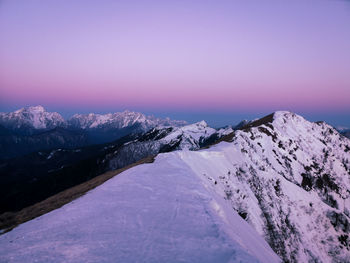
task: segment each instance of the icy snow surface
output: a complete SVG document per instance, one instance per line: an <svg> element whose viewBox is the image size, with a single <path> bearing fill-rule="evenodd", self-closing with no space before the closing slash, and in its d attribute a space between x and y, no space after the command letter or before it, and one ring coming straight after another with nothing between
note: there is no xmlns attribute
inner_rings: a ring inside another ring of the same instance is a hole
<svg viewBox="0 0 350 263"><path fill-rule="evenodd" d="M206 185L206 181L195 173L184 161L182 151L159 155L153 164L145 164L132 168L115 177L76 200L59 209L21 225L0 237L0 262L201 262L279 262L280 260L268 245L232 208L229 203L219 196ZM197 152L191 152L196 156Z"/></svg>

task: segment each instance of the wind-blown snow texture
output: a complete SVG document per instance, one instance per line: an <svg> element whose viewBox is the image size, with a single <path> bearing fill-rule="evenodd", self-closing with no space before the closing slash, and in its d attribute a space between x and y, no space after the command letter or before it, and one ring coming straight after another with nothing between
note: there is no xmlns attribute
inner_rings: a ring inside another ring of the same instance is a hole
<svg viewBox="0 0 350 263"><path fill-rule="evenodd" d="M0 261L11 262L199 262L279 262L280 260L263 239L230 207L230 203L222 198L206 185L207 181L185 164L181 151L159 155L154 163L141 165L131 169L110 180L79 199L57 210L21 225L10 232L0 236Z"/></svg>

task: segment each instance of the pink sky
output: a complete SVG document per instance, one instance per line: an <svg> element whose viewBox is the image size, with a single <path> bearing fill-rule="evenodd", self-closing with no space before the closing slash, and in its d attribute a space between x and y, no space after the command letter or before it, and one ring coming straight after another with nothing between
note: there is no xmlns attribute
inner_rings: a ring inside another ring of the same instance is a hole
<svg viewBox="0 0 350 263"><path fill-rule="evenodd" d="M0 6L0 103L5 106L39 104L81 108L95 107L138 108L165 110L180 110L185 108L200 110L269 110L284 109L312 111L333 111L350 112L350 3L346 1L281 1L70 1L40 1L28 0L18 1L2 0Z"/></svg>

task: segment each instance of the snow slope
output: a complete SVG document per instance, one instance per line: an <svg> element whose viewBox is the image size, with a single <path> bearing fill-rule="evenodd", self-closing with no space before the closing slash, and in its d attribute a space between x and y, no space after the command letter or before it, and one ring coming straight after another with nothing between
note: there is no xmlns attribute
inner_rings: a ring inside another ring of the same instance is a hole
<svg viewBox="0 0 350 263"><path fill-rule="evenodd" d="M263 239L231 208L229 203L218 195L207 185L207 181L185 164L182 151L158 155L154 163L137 166L124 172L91 191L84 196L52 212L21 225L0 237L0 262L6 262L199 262L279 262L280 260ZM196 152L189 152L196 156Z"/></svg>

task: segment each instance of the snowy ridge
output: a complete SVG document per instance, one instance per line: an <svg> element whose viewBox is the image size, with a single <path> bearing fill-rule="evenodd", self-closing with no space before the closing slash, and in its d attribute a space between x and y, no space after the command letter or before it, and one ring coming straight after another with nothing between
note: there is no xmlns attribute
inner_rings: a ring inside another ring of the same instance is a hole
<svg viewBox="0 0 350 263"><path fill-rule="evenodd" d="M162 139L161 140L162 144L172 145L176 143L178 144L177 150L197 150L202 147L202 144L211 137L215 136L216 140L224 136L233 132L233 130L231 127L223 128L217 130L208 126L208 125L205 121L201 121L196 123L178 128L174 128L174 130L169 134Z"/></svg>
<svg viewBox="0 0 350 263"><path fill-rule="evenodd" d="M152 116L147 116L141 113L128 111L112 113L102 115L93 113L87 114L75 114L72 118L68 120L68 123L74 127L85 129L104 128L104 127L113 128L117 128L119 129L135 125L140 125L143 131L147 131L147 130L157 126L182 126L187 123L183 121L170 120L169 118L164 119L156 118Z"/></svg>
<svg viewBox="0 0 350 263"><path fill-rule="evenodd" d="M293 113L281 111L258 120L250 122L235 132L231 143L222 143L207 150L177 152L183 161L199 176L204 180L204 184L230 203L231 207L253 226L260 235L265 238L274 250L284 261L295 262L321 261L326 262L349 262L349 245L348 234L350 230L349 218L350 204L350 142L333 128L325 123L312 123ZM146 149L155 149L155 155L163 145L175 146L169 150L189 149L194 150L199 148L198 138L203 139L205 134L212 136L214 131L209 128L206 133L205 123L201 122L187 127L161 132L154 128L152 139L128 145L127 151L122 149L116 156L127 156ZM188 143L182 144L183 130L190 131L185 137L195 133L197 140L184 140ZM228 129L221 134L227 134L232 131Z"/></svg>
<svg viewBox="0 0 350 263"><path fill-rule="evenodd" d="M77 200L59 209L21 225L10 232L0 236L0 253L3 260L13 262L30 262L34 261L63 262L195 262L201 263L210 262L261 262L272 263L281 261L263 239L241 218L232 209L227 202L203 184L203 180L188 166L183 162L180 152L159 155L154 163L141 165L128 170L103 184Z"/></svg>
<svg viewBox="0 0 350 263"><path fill-rule="evenodd" d="M205 181L208 187L230 202L232 207L264 237L279 256L286 262L349 262L350 258L348 234L350 230L349 220L350 202L350 141L346 138L339 135L335 129L324 123L312 123L299 116L289 112L275 112L271 121L236 132L232 143L221 143L205 151L191 152L179 152L186 163Z"/></svg>
<svg viewBox="0 0 350 263"><path fill-rule="evenodd" d="M199 149L200 147L200 142L206 138L210 137L210 136L218 131L208 126L208 124L204 121L196 123L182 127L176 128L169 134L161 140L163 144L173 144L180 138L178 149L182 149L182 150L186 149L190 150Z"/></svg>
<svg viewBox="0 0 350 263"><path fill-rule="evenodd" d="M232 128L228 128L217 130L209 127L206 122L202 121L197 123L181 127L157 127L152 129L133 141L125 143L123 147L119 148L113 155L107 156L107 161L109 164L110 169L117 169L146 157L156 155L162 152L168 152L176 150L197 150L201 147L216 141L225 135L233 132Z"/></svg>
<svg viewBox="0 0 350 263"><path fill-rule="evenodd" d="M0 124L7 128L14 129L30 128L33 129L49 129L54 128L58 126L65 126L65 121L59 113L55 112L48 112L41 106L31 106L33 107L28 107L20 109L14 112L6 113L0 113Z"/></svg>

